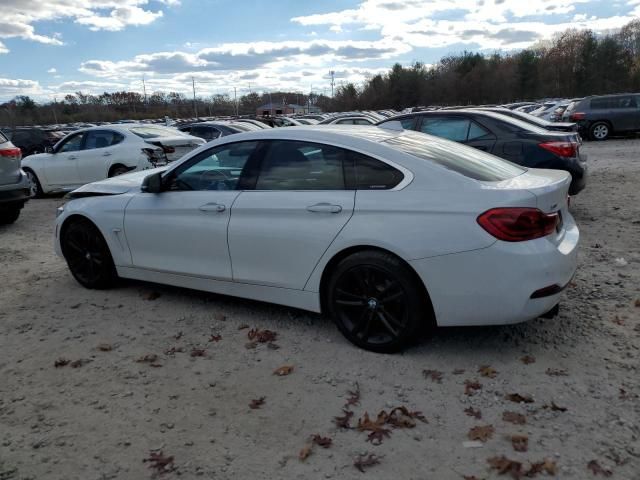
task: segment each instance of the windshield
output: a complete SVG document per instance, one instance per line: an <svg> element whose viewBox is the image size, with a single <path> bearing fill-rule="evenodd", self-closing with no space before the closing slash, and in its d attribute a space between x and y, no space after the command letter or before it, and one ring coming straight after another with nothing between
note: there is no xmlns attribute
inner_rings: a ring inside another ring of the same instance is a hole
<svg viewBox="0 0 640 480"><path fill-rule="evenodd" d="M185 136L185 134L176 129L166 127L156 126L142 126L138 127L133 127L129 129L132 133L144 139L163 137L178 136Z"/></svg>
<svg viewBox="0 0 640 480"><path fill-rule="evenodd" d="M429 161L473 179L483 181L501 181L521 175L527 169L477 149L417 132L406 132L401 135L387 140L383 142L396 149L421 159Z"/></svg>

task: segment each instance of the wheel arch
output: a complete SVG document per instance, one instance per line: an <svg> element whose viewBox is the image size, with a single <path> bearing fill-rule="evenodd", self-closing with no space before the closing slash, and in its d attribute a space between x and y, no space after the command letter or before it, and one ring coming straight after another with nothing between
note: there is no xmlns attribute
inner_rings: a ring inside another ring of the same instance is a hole
<svg viewBox="0 0 640 480"><path fill-rule="evenodd" d="M65 218L60 227L59 235L60 241L60 246L62 250L62 240L67 229L74 223L83 221L91 223L104 237L104 235L101 230L95 222L85 215L74 213Z"/></svg>
<svg viewBox="0 0 640 480"><path fill-rule="evenodd" d="M406 266L413 276L416 283L423 292L425 301L425 307L432 325L427 326L437 326L434 307L427 287L413 267L398 254L385 248L371 245L354 245L343 249L335 253L325 265L321 274L319 286L320 307L323 314L327 314L328 310L326 303L327 299L327 293L326 289L331 275L338 264L344 259L353 254L364 251L375 251L380 252L394 256Z"/></svg>
<svg viewBox="0 0 640 480"><path fill-rule="evenodd" d="M126 165L123 163L118 162L111 165L108 170L107 176L110 178L113 176L114 171L118 168L123 168L127 170L127 172L134 170L136 166L131 167Z"/></svg>

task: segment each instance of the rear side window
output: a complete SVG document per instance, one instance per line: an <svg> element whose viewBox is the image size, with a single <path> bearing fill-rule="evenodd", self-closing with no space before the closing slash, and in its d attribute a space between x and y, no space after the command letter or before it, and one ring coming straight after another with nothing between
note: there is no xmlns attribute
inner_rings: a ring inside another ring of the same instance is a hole
<svg viewBox="0 0 640 480"><path fill-rule="evenodd" d="M433 118L423 117L420 129L421 132L459 142L467 140L467 135L469 128L470 121L463 118Z"/></svg>
<svg viewBox="0 0 640 480"><path fill-rule="evenodd" d="M132 133L144 139L163 137L178 136L184 135L185 134L176 129L172 129L167 127L151 126L143 126L139 127L133 127L129 129Z"/></svg>
<svg viewBox="0 0 640 480"><path fill-rule="evenodd" d="M346 170L347 180L347 188L359 190L385 190L394 188L402 181L404 177L403 173L391 166L383 162L359 153L350 151L349 153L348 162Z"/></svg>
<svg viewBox="0 0 640 480"><path fill-rule="evenodd" d="M99 148L104 148L118 144L124 140L124 136L121 134L116 132L103 130L93 130L87 132L85 139L84 150L87 150Z"/></svg>
<svg viewBox="0 0 640 480"><path fill-rule="evenodd" d="M616 97L607 97L595 98L591 99L591 109L615 109L632 108L636 107L636 102L634 96L618 96Z"/></svg>
<svg viewBox="0 0 640 480"><path fill-rule="evenodd" d="M409 132L385 141L388 145L412 156L429 161L470 178L482 181L500 181L513 178L527 171L517 165L474 148L427 137L419 134Z"/></svg>

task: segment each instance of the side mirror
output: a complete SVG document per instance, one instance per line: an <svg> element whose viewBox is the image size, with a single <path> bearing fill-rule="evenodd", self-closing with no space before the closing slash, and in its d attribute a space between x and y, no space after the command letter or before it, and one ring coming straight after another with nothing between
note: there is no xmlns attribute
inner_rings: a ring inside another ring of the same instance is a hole
<svg viewBox="0 0 640 480"><path fill-rule="evenodd" d="M163 186L161 172L157 172L144 178L141 187L141 192L152 193L158 193L162 192Z"/></svg>

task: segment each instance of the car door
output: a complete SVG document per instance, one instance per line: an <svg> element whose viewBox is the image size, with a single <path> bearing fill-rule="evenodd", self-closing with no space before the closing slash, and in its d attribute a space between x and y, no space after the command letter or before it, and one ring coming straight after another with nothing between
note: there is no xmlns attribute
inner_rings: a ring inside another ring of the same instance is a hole
<svg viewBox="0 0 640 480"><path fill-rule="evenodd" d="M229 248L232 261L234 281L302 290L320 258L350 218L354 209L355 190L346 190L343 165L348 151L333 146L308 142L283 140L265 141L266 149L256 176L254 189L245 189L238 197L232 208L229 230Z"/></svg>
<svg viewBox="0 0 640 480"><path fill-rule="evenodd" d="M638 116L638 108L636 104L636 97L632 95L625 95L611 98L611 109L610 111L613 130L618 132L631 131L635 130Z"/></svg>
<svg viewBox="0 0 640 480"><path fill-rule="evenodd" d="M75 186L80 184L78 172L78 155L82 147L84 132L77 132L69 135L56 145L54 152L45 158L44 163L45 175L50 186L58 186L62 188Z"/></svg>
<svg viewBox="0 0 640 480"><path fill-rule="evenodd" d="M166 174L163 180L164 187L161 193L137 193L126 207L124 225L126 238L131 252L133 266L144 269L223 280L231 280L232 274L227 241L227 229L232 205L239 194L239 181L257 151L258 142L239 142L218 146L204 151Z"/></svg>
<svg viewBox="0 0 640 480"><path fill-rule="evenodd" d="M78 174L80 183L85 184L104 179L108 176L109 169L111 165L117 162L118 154L118 145L124 140L124 136L117 132L109 130L90 130L86 132L82 148L78 153Z"/></svg>

